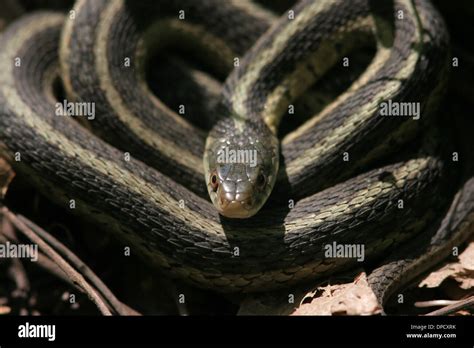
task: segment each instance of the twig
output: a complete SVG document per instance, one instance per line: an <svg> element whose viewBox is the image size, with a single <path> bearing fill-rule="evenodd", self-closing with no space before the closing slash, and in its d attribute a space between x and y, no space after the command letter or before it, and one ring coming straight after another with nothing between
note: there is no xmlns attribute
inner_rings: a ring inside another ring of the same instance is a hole
<svg viewBox="0 0 474 348"><path fill-rule="evenodd" d="M434 307L441 306L446 306L457 303L460 301L450 300L433 300L431 301L425 301L415 302L415 307L420 308Z"/></svg>
<svg viewBox="0 0 474 348"><path fill-rule="evenodd" d="M100 312L104 315L112 315L106 304L93 288L89 285L82 275L80 274L73 268L52 248L38 236L22 221L5 207L3 207L2 210L3 214L9 219L16 228L28 238L39 246L45 253L49 257L56 262L61 269L70 277L72 281L78 284L86 293L89 297L96 305Z"/></svg>
<svg viewBox="0 0 474 348"><path fill-rule="evenodd" d="M78 285L73 282L70 278L68 278L67 274L63 272L61 268L53 261L47 256L39 251L38 255L38 259L36 263L42 268L50 273L55 276L63 280L68 283L68 284L77 288L80 290L83 290L78 287Z"/></svg>
<svg viewBox="0 0 474 348"><path fill-rule="evenodd" d="M474 306L474 296L471 296L463 300L456 301L456 303L447 306L426 314L426 316L434 316L447 315L455 312L459 310L468 308Z"/></svg>
<svg viewBox="0 0 474 348"><path fill-rule="evenodd" d="M25 269L22 263L19 259L13 258L11 261L7 271L7 273L15 285L15 288L11 294L11 298L16 300L21 308L19 310L20 313L28 313L28 308L23 307L27 301L30 290L31 289L29 280ZM16 242L18 241L14 228L11 222L7 219L1 219L0 242L4 243L9 240ZM9 312L11 309L9 307Z"/></svg>
<svg viewBox="0 0 474 348"><path fill-rule="evenodd" d="M55 249L78 270L79 270L84 277L90 281L104 298L117 313L121 315L139 315L141 314L125 305L115 297L115 296L111 291L90 268L64 245L59 241L43 229L21 215L17 215L18 219L20 220Z"/></svg>
<svg viewBox="0 0 474 348"><path fill-rule="evenodd" d="M9 267L8 273L11 278L14 282L16 286L16 288L13 294L16 297L26 298L30 290L30 283L26 274L25 268L19 259L12 259L10 269Z"/></svg>
<svg viewBox="0 0 474 348"><path fill-rule="evenodd" d="M11 266L8 272L11 277L16 285L16 295L22 297L26 297L26 296L30 290L30 283L24 267L22 263L19 259L11 259ZM2 232L9 238L13 240L18 241L18 239L11 223L9 220L5 219L2 225Z"/></svg>

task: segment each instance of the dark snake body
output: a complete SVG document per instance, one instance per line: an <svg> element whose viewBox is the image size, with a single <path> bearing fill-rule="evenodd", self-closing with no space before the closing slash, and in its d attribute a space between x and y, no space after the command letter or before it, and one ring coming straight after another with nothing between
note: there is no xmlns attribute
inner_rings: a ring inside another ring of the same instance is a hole
<svg viewBox="0 0 474 348"><path fill-rule="evenodd" d="M433 196L434 191L452 193L446 182L457 169L445 161L443 153L428 140L410 160L402 159L348 179L349 173L358 173L367 164L379 161L382 153L402 147L401 142L417 136L437 104L447 65L447 38L442 19L427 1L415 1L417 17L406 16L404 21L393 20L393 37L388 56L378 68L373 65L365 81L326 112L325 116L282 139L281 150L284 165L277 186L284 180L291 190L287 197L295 199L295 207L274 203L268 204L253 218L237 222L221 218L206 199L201 198L203 173L192 165L182 166L174 155L181 154L179 160L191 163L202 156L205 133L176 120L178 116L156 104L153 96L145 93L140 81L144 68L137 46L148 22L134 21L137 8L120 9L105 29L101 24L112 1L81 1L76 7L75 20L67 23L62 35L61 54L64 85L73 99L95 103L97 116L92 125L99 127L109 140L132 154L131 160L124 160L124 153L103 141L69 118L55 116L54 97L45 85L57 66L59 36L64 23L61 15L46 13L31 15L12 25L1 37L0 139L5 155L21 154L21 162L13 162L16 172L29 177L40 190L61 204L76 199L77 213L88 216L132 245L134 251L162 269L199 286L227 292L261 291L289 286L356 265L354 258L325 258L323 247L335 241L340 244L364 243L367 259L372 259L417 235L446 209L446 203ZM286 52L266 61L258 76L244 88L245 94L236 94L259 53L267 49L285 27L284 18L261 38L242 60L240 68L231 73L223 90L227 107L247 110L248 117L257 117L272 93L303 61L334 37L335 30L372 16L370 1L358 1L356 7L341 1L311 19L304 27L285 39L290 45ZM472 182L468 180L459 189L463 209L454 209L446 219L455 218L453 223L442 225L436 235L441 236L437 242L427 241L432 261L446 254L446 245L461 243L472 229ZM420 99L422 114L428 117L418 124L410 119L378 117L378 107L370 107L362 113L350 113L371 104L378 105L381 92L395 101ZM215 1L183 2L188 18L218 25L223 21L214 22L229 8L221 4L217 12ZM383 272L371 278L381 299L415 275L391 278ZM159 13L176 14L175 2L161 1L159 6L137 7L149 20ZM157 151L147 131L156 133L162 139L176 143L175 154ZM282 101L278 98L266 107L275 112L264 121L270 126L282 116ZM399 67L412 58L414 70L398 82ZM347 117L363 115L348 134L343 131ZM109 76L98 75L99 54L109 69ZM132 57L135 69L124 69L123 57ZM103 87L118 90L121 99L113 100ZM391 80L400 84L393 94L384 91ZM106 41L96 42L92 38L101 38L99 30L111 30ZM125 127L123 116L132 124L146 124L147 129ZM127 105L128 115L117 116L117 104ZM346 165L341 159L341 152L349 152L354 161ZM295 8L297 15L311 4L307 0ZM228 35L226 22L222 29L212 26L218 35ZM292 94L283 93L290 102L304 91ZM21 69L12 66L15 57L21 57ZM394 10L405 10L403 2L396 1ZM421 269L420 256L409 262ZM247 38L242 47L249 47L255 38ZM306 153L317 153L319 157L307 158ZM338 138L331 137L335 130L341 130ZM357 35L369 28L361 25ZM403 199L405 209L396 206ZM312 76L313 83L323 71ZM418 33L423 41L414 40ZM98 46L106 48L105 54Z"/></svg>

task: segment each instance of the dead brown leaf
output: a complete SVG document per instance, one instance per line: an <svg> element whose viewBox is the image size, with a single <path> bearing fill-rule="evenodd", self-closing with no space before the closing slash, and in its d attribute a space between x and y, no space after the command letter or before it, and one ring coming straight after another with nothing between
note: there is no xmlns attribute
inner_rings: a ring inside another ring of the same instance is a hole
<svg viewBox="0 0 474 348"><path fill-rule="evenodd" d="M332 284L283 292L252 295L247 296L241 303L238 315L372 315L381 313L381 309L373 292L367 282L367 278L365 273L360 273L350 284L340 280L332 280Z"/></svg>
<svg viewBox="0 0 474 348"><path fill-rule="evenodd" d="M471 242L463 252L458 256L458 260L455 262L449 263L437 270L429 274L419 285L419 287L425 286L429 288L434 288L440 286L442 282L448 279L453 279L458 283L460 288L466 290L474 288L474 242Z"/></svg>
<svg viewBox="0 0 474 348"><path fill-rule="evenodd" d="M381 313L381 309L373 292L367 282L367 278L365 273L361 273L352 283L328 285L323 287L319 287L314 291L307 294L303 300L303 302L291 315L372 315ZM304 303L309 300L309 303Z"/></svg>

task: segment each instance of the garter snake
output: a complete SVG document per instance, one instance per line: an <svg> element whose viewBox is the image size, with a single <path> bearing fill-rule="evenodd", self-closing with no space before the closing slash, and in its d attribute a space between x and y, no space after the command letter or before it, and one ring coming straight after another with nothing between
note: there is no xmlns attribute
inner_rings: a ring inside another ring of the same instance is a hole
<svg viewBox="0 0 474 348"><path fill-rule="evenodd" d="M374 258L421 233L446 206L432 192L443 192L447 172L452 172L442 155L423 150L368 171L359 170L420 133L438 103L448 68L448 38L442 19L428 1L396 0L389 9L373 10L371 1L303 1L294 8L294 20L285 15L276 21L269 13L244 1L181 1L139 2L79 0L65 21L62 14L44 12L33 14L13 23L0 37L0 137L2 152L11 159L17 172L24 175L44 193L65 206L74 198L76 205L75 213L87 216L130 243L135 252L162 269L199 286L227 292L260 291L284 287L356 265L356 258L324 257L324 245L364 243L367 259ZM378 49L370 65L351 87L324 110L281 140L280 173L266 174L263 187L274 182L277 195L285 180L294 205L271 202L252 218L239 220L222 218L207 198L203 177L211 178L202 165L206 134L171 111L152 94L144 79L148 52L165 47L174 40L193 51L203 52L200 58L222 77L229 73L223 88L220 121L226 126L213 129L209 138L249 131L276 134L279 122L289 104L299 97L360 41L374 40ZM95 103L96 117L91 125L108 143L68 117L57 117L51 83L58 72L70 101ZM463 210L454 210L455 222L440 226L443 246L465 240L472 226L471 180L459 187ZM381 101L420 101L423 123L407 117L381 117L378 112ZM441 243L429 243L431 260L439 259ZM375 277L373 283L386 285L387 273ZM422 257L414 259L410 264L421 265ZM234 69L231 64L245 52ZM346 154L353 160L344 163Z"/></svg>

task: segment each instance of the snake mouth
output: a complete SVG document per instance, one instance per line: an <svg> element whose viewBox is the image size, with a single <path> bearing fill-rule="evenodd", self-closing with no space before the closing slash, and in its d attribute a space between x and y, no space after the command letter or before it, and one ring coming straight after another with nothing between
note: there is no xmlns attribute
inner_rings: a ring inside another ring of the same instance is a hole
<svg viewBox="0 0 474 348"><path fill-rule="evenodd" d="M252 204L253 202L252 197L245 198L240 200L234 199L230 200L226 198L222 195L219 195L218 200L218 209L220 214L226 217L233 218L247 218L254 215L255 213L252 208Z"/></svg>

